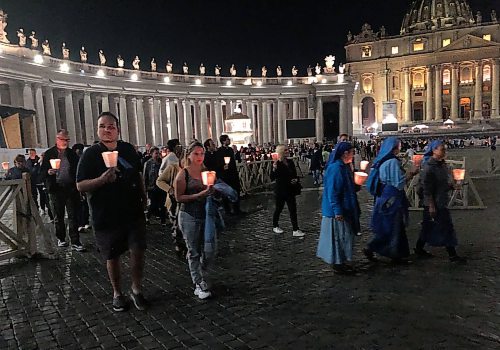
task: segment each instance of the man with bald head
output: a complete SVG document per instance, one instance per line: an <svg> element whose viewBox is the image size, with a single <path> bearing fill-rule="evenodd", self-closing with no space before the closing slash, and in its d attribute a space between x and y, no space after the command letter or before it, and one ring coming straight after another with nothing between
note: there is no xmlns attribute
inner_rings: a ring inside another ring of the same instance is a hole
<svg viewBox="0 0 500 350"><path fill-rule="evenodd" d="M76 187L76 172L79 158L75 152L69 146L70 139L67 130L61 129L56 136L56 145L46 151L40 171L42 177L45 181L50 203L54 217L54 223L59 247L67 247L66 235L65 212L67 213L68 219L69 233L72 249L76 251L82 252L86 250L81 243L79 233L77 227L77 213L79 202L79 194ZM50 159L60 159L60 169L55 169L51 168Z"/></svg>

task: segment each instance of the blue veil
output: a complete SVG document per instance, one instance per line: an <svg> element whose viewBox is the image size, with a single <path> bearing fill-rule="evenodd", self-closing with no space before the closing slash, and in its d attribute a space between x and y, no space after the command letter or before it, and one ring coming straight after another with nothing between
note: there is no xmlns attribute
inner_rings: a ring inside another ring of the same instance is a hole
<svg viewBox="0 0 500 350"><path fill-rule="evenodd" d="M443 144L443 141L441 140L435 140L429 144L424 155L423 163L425 164L432 156L433 155L433 151Z"/></svg>
<svg viewBox="0 0 500 350"><path fill-rule="evenodd" d="M381 148L378 155L375 159L371 168L370 174L366 184L368 190L372 195L376 195L379 188L379 169L382 163L388 160L396 157L392 151L399 145L400 141L397 137L390 137L383 141Z"/></svg>
<svg viewBox="0 0 500 350"><path fill-rule="evenodd" d="M352 144L349 142L341 142L336 145L336 146L329 157L327 166L332 164L337 160L341 158L344 153L344 152L348 151L353 148Z"/></svg>

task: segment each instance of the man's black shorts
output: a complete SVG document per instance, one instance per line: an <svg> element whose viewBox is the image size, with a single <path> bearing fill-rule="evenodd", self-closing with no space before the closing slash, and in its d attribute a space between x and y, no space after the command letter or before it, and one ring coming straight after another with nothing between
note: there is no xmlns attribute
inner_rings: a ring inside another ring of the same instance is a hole
<svg viewBox="0 0 500 350"><path fill-rule="evenodd" d="M146 230L145 221L141 220L137 221L122 227L102 230L95 230L96 244L104 260L109 260L116 259L125 252L129 250L136 251L142 251L146 249Z"/></svg>

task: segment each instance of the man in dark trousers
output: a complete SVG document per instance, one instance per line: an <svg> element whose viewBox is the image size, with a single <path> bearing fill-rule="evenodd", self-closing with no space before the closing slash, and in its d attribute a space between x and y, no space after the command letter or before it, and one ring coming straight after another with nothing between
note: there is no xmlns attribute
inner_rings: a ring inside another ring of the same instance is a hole
<svg viewBox="0 0 500 350"><path fill-rule="evenodd" d="M220 138L221 147L218 148L216 153L217 163L217 178L219 178L225 182L235 190L237 191L238 195L238 201L233 204L230 213L235 215L242 214L240 207L240 200L239 196L241 187L240 184L239 176L236 164L235 155L233 149L230 147L231 141L228 135L222 134ZM229 164L225 164L225 157L229 157ZM229 205L229 203L226 203L226 209Z"/></svg>
<svg viewBox="0 0 500 350"><path fill-rule="evenodd" d="M56 145L46 151L41 167L40 172L45 182L54 217L54 221L59 247L67 247L66 236L65 211L68 217L69 231L72 249L76 251L82 252L86 250L81 243L79 233L77 227L77 217L79 202L79 194L76 187L76 172L79 159L75 151L68 147L70 141L68 132L62 128L56 135ZM60 169L52 169L50 159L60 159Z"/></svg>
<svg viewBox="0 0 500 350"><path fill-rule="evenodd" d="M137 309L144 310L147 305L142 293L142 280L144 265L144 254L146 247L146 232L145 219L143 211L147 201L142 177L140 158L133 145L119 140L118 118L109 112L102 112L98 119L98 137L100 142L87 149L82 156L77 171L77 181L78 190L87 193L92 214L92 225L94 229L97 246L103 258L106 262L108 274L113 290L113 311L120 312L128 309L128 299L121 293L120 256L128 250L130 253L131 278L132 282L130 296ZM118 161L116 167L107 168L103 159L102 153L109 151L118 151Z"/></svg>
<svg viewBox="0 0 500 350"><path fill-rule="evenodd" d="M217 149L215 144L213 140L211 139L207 139L204 143L205 153L204 164L206 168L210 171L217 171Z"/></svg>

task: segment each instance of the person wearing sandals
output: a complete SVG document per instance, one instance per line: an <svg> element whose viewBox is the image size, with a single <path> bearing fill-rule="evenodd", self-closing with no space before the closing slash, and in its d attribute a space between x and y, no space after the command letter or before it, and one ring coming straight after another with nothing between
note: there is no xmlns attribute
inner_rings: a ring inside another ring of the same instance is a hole
<svg viewBox="0 0 500 350"><path fill-rule="evenodd" d="M296 195L298 195L301 187L295 166L292 160L288 159L289 153L288 148L284 145L278 145L276 148L276 153L278 153L278 160L274 161L270 176L272 181L276 181L274 190L275 194L275 210L273 216L273 232L279 234L283 233L283 231L279 226L279 217L284 207L285 203L287 204L292 224L293 231L292 235L295 237L302 237L306 234L299 229L297 215Z"/></svg>
<svg viewBox="0 0 500 350"><path fill-rule="evenodd" d="M409 246L406 231L409 221L409 204L405 192L405 183L418 172L418 170L405 174L401 167L401 163L397 156L400 152L401 142L395 137L389 137L383 142L377 158L374 160L367 183L367 188L371 194L375 196L375 203L371 223L373 235L367 246L363 251L364 255L371 261L377 261L373 253L390 258L395 264L406 264L409 253Z"/></svg>
<svg viewBox="0 0 500 350"><path fill-rule="evenodd" d="M415 253L421 257L432 257L432 255L424 249L425 244L436 247L445 247L448 253L450 261L464 263L466 259L457 255L456 247L458 243L450 212L447 206L449 199L449 191L456 187L451 184L450 177L450 172L445 160L446 156L446 149L444 144L441 140L436 140L430 144L424 158L424 164L420 178L420 183L424 207L423 218L420 235L416 244Z"/></svg>
<svg viewBox="0 0 500 350"><path fill-rule="evenodd" d="M317 251L317 256L329 264L333 264L335 272L341 274L353 274L354 270L351 266L345 263L352 261L352 254L354 238L360 230L360 225L359 220L360 214L359 205L357 200L356 189L350 167L354 156L354 149L351 143L347 142L340 142L335 148L334 153L327 168L324 179L324 187L322 201L322 219L320 235Z"/></svg>
<svg viewBox="0 0 500 350"><path fill-rule="evenodd" d="M176 201L180 203L179 220L179 226L187 246L188 252L188 261L191 278L195 288L193 293L201 299L205 299L212 296L206 280L207 275L206 273L207 261L202 262L204 243L204 231L206 214L205 210L206 198L213 193L213 186L204 186L202 180L202 171L205 169L203 164L205 151L203 145L199 142L195 141L189 145L186 151L184 167L178 174L175 181L174 188Z"/></svg>

